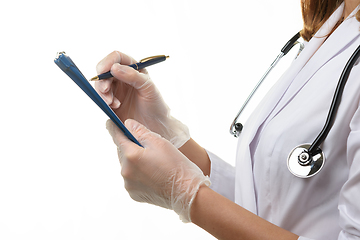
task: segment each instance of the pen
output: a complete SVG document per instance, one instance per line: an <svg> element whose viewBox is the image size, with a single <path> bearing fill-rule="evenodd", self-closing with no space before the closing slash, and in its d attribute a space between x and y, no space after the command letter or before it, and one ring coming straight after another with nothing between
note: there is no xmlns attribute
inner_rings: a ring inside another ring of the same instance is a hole
<svg viewBox="0 0 360 240"><path fill-rule="evenodd" d="M155 64L166 60L170 56L160 55L156 55L158 56L154 56L142 59L140 62L133 64L127 66L134 68L135 70L139 70L144 68ZM113 77L110 71L107 72L102 74L101 74L90 79L90 81L96 81Z"/></svg>

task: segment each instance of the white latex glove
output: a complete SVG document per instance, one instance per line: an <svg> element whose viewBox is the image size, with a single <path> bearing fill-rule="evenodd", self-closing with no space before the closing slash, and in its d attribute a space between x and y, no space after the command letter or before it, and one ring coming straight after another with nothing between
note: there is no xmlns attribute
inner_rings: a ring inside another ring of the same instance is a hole
<svg viewBox="0 0 360 240"><path fill-rule="evenodd" d="M124 179L125 187L132 199L141 202L145 202L173 210L178 214L183 222L191 222L190 211L192 203L201 185L210 185L210 179L203 175L202 171L168 141L157 134L152 132L136 121L128 119L124 124L134 136L145 148L140 147L127 139L110 119L107 123L107 128L118 148L118 153L121 166L121 173Z"/></svg>
<svg viewBox="0 0 360 240"><path fill-rule="evenodd" d="M179 121L171 116L169 107L165 103L159 92L145 69L138 71L130 67L126 66L137 62L130 57L117 51L114 51L97 64L97 70L98 74L106 72L110 70L114 77L109 79L98 81L94 84L97 91L123 122L127 119L134 119L146 126L150 130L159 134L171 142L175 147L179 148L191 138L187 127Z"/></svg>

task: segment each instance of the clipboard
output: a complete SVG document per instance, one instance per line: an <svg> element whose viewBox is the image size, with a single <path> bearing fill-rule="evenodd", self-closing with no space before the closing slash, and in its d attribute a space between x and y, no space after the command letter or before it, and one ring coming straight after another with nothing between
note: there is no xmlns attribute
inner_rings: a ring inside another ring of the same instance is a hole
<svg viewBox="0 0 360 240"><path fill-rule="evenodd" d="M85 77L77 67L70 57L65 54L65 52L59 52L56 57L54 61L56 65L74 81L104 112L129 139L141 147L143 147L134 136L133 136L114 112L106 103L95 90Z"/></svg>

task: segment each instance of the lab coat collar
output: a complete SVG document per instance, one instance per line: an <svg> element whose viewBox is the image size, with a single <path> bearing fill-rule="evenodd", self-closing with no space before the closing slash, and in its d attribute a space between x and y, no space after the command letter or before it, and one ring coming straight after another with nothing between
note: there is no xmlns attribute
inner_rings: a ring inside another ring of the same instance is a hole
<svg viewBox="0 0 360 240"><path fill-rule="evenodd" d="M342 15L344 7L344 2L332 15L327 21L319 30L311 40L307 43L305 48L291 66L274 86L268 94L260 104L258 109L262 111L257 111L257 115L253 115L246 124L251 125L250 129L258 129L259 126L265 122L267 118L274 116L291 100L320 68L327 62L333 58L354 39L360 35L360 24L354 16L356 10L341 24L331 36L327 39L328 33L331 31ZM248 137L254 138L256 134L256 131L252 131ZM289 94L285 96L285 94L289 89ZM323 43L324 47L320 48ZM317 55L313 55L318 51ZM296 81L299 76L299 81ZM299 74L301 70L301 77ZM244 127L244 132L246 128Z"/></svg>
<svg viewBox="0 0 360 240"><path fill-rule="evenodd" d="M341 17L343 12L344 4L342 4L334 13L309 42L297 60L298 70L304 69L299 76L298 71L294 80L289 84L292 84L290 92L285 99L282 100L280 105L277 107L277 111L281 110L301 89L321 67L325 65L329 61L334 58L352 41L360 35L360 24L354 16L356 9L331 35L331 37L327 38L328 35ZM298 82L296 77L299 77ZM319 47L323 45L323 48Z"/></svg>

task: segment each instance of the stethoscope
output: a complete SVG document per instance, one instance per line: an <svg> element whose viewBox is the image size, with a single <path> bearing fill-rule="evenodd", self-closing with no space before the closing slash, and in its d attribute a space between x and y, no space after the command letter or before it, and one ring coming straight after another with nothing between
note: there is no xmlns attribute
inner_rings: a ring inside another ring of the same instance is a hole
<svg viewBox="0 0 360 240"><path fill-rule="evenodd" d="M320 146L324 141L328 134L334 122L344 88L352 68L359 57L360 53L360 45L358 47L349 59L343 70L334 94L327 118L323 128L312 144L302 144L295 147L288 156L287 161L287 166L290 172L294 175L301 178L308 178L315 175L323 168L325 161L325 156ZM280 60L284 56L296 45L300 44L299 54L305 46L297 40L301 37L299 32L286 43L279 54L256 85L240 109L230 128L230 133L236 137L238 137L243 129L243 125L237 122L240 115L256 91L267 76Z"/></svg>

